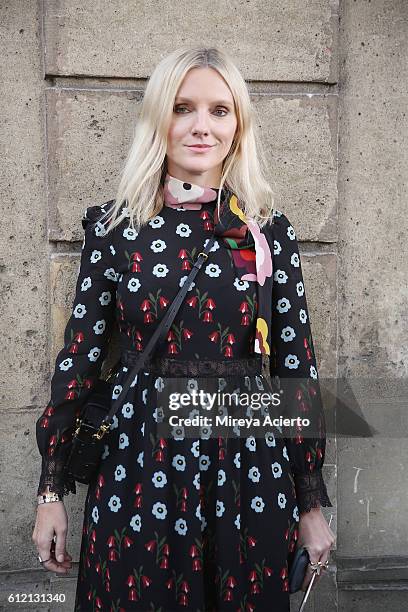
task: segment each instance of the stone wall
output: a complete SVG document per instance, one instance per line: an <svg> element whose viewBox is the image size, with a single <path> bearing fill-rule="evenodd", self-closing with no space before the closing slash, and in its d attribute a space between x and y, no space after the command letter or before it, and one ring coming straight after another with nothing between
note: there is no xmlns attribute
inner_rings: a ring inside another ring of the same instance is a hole
<svg viewBox="0 0 408 612"><path fill-rule="evenodd" d="M182 44L218 45L231 53L249 84L269 165L269 176L276 194L275 207L285 212L295 229L300 243L304 274L320 377L367 376L403 377L408 368L406 307L407 221L404 206L407 165L406 128L408 7L403 0L362 1L294 0L179 3L53 0L4 0L0 5L2 27L0 41L3 59L2 172L0 182L3 205L1 254L3 354L1 420L1 521L3 544L0 556L0 609L12 609L6 598L10 592L67 593L67 604L58 608L72 610L75 575L61 578L40 570L32 541L40 460L35 440L35 422L48 400L51 374L71 309L83 232L80 217L87 206L102 203L114 197L119 172L130 145L146 80L159 59ZM385 601L378 610L402 609L402 588L408 588L405 516L408 510L407 445L403 436L390 439L328 439L324 473L334 508L323 510L327 517L333 514L332 527L339 541L328 573L311 597L310 610L366 610L376 601ZM87 487L78 485L78 495L65 498L69 517L68 550L78 562L82 511ZM55 610L55 606L30 606L26 610Z"/></svg>

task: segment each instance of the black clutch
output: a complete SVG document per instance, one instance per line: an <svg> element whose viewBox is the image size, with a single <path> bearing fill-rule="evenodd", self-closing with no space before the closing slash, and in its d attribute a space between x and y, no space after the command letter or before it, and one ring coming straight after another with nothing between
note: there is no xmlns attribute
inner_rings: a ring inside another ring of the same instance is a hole
<svg viewBox="0 0 408 612"><path fill-rule="evenodd" d="M289 567L289 592L294 593L300 590L303 582L308 564L310 560L309 553L305 547L299 547L296 551L292 561Z"/></svg>

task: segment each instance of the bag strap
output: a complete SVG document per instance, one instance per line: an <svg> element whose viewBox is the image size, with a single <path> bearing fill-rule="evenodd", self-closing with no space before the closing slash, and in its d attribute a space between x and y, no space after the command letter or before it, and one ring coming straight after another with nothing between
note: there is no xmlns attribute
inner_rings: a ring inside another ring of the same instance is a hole
<svg viewBox="0 0 408 612"><path fill-rule="evenodd" d="M119 395L115 400L110 410L103 419L98 431L95 435L99 440L110 428L110 420L120 407L121 402L125 397L136 375L150 356L157 344L164 340L183 301L192 282L196 276L204 261L208 259L208 254L215 240L215 234L208 241L203 251L199 252L196 260L190 272L183 285L150 339L144 351L137 356L136 362L127 378Z"/></svg>

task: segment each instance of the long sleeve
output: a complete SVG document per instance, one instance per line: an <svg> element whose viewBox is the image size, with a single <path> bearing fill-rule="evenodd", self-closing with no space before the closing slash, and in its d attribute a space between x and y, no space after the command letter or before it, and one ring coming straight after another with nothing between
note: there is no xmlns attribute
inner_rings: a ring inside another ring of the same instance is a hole
<svg viewBox="0 0 408 612"><path fill-rule="evenodd" d="M273 230L274 245L273 264L272 328L271 333L271 377L277 376L282 392L281 413L291 418L310 418L311 428L294 425L283 428L289 460L291 465L298 504L299 512L307 512L313 507L332 506L322 474L326 448L325 421L307 303L297 239L294 229L285 215L279 211L275 211Z"/></svg>
<svg viewBox="0 0 408 612"><path fill-rule="evenodd" d="M64 473L64 468L76 419L92 390L94 384L100 374L102 364L107 352L108 344L112 331L115 310L117 277L114 266L115 249L113 243L114 232L105 233L105 226L99 220L109 202L101 206L92 206L87 208L82 219L82 225L85 231L72 311L64 332L64 344L56 357L55 366L51 382L51 397L43 413L36 422L36 436L38 448L42 458L42 465L37 494L41 493L48 486L50 491L57 492L63 495L76 492L75 481Z"/></svg>

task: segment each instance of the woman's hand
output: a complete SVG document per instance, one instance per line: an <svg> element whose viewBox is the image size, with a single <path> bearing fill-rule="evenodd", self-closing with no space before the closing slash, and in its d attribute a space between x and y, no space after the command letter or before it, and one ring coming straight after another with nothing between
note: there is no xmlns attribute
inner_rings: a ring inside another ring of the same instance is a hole
<svg viewBox="0 0 408 612"><path fill-rule="evenodd" d="M66 538L68 526L68 522L66 510L63 501L38 504L37 511L36 521L32 536L32 540L36 544L39 554L44 561L41 565L47 570L63 574L66 574L71 567L72 558L66 550ZM53 541L54 534L56 534L56 542Z"/></svg>
<svg viewBox="0 0 408 612"><path fill-rule="evenodd" d="M324 517L320 507L313 508L308 512L301 513L299 520L299 534L297 543L299 547L303 546L307 548L311 562L314 563L320 561L324 564L329 556L331 548L335 542L335 537ZM301 590L306 591L313 574L310 564L308 564ZM316 576L312 588L313 589L320 578L321 574Z"/></svg>

